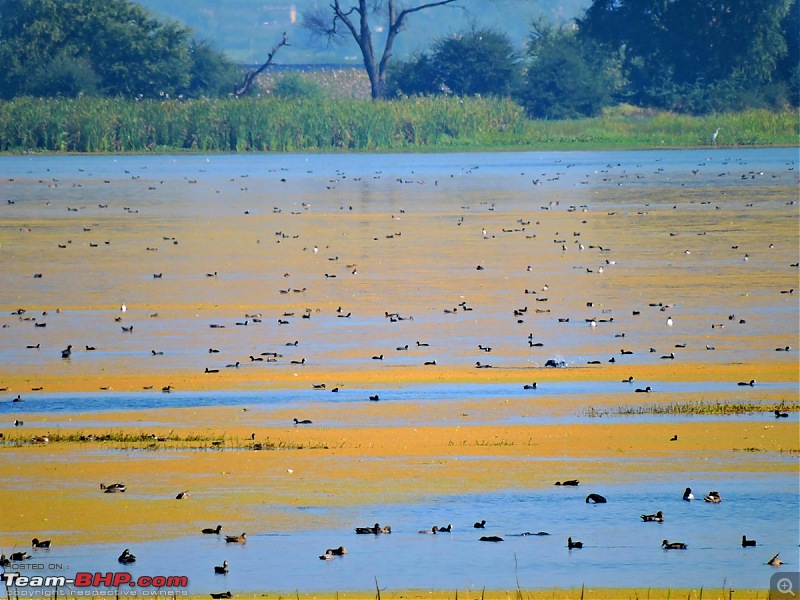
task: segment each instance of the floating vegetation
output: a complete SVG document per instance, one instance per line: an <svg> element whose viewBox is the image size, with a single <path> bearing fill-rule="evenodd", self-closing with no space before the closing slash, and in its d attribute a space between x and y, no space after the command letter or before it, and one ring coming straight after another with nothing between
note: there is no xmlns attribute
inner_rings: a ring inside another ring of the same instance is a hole
<svg viewBox="0 0 800 600"><path fill-rule="evenodd" d="M513 441L502 439L497 440L479 440L475 441L474 445L479 447L484 446L513 446L515 445Z"/></svg>
<svg viewBox="0 0 800 600"><path fill-rule="evenodd" d="M589 407L582 411L582 416L593 417L602 417L612 415L643 415L647 414L662 415L735 415L751 413L773 413L777 410L782 411L795 411L800 410L800 402L761 403L747 402L710 402L701 401L693 402L659 403L635 406L622 406L611 408L599 408Z"/></svg>
<svg viewBox="0 0 800 600"><path fill-rule="evenodd" d="M329 449L328 444L311 440L304 442L289 440L272 440L268 437L263 441L256 441L250 438L244 439L222 435L187 433L180 435L171 431L165 435L142 432L113 431L102 433L86 433L79 431L74 432L57 432L31 436L16 432L5 437L0 448L43 445L62 443L92 444L109 449L126 451L137 450L151 451L184 449L189 450L290 450Z"/></svg>
<svg viewBox="0 0 800 600"><path fill-rule="evenodd" d="M753 447L747 447L745 448L733 448L731 451L736 452L755 453L768 452L769 450L763 448ZM800 454L800 449L795 448L791 449L785 449L781 448L777 450L777 453L782 454L791 454L793 455Z"/></svg>

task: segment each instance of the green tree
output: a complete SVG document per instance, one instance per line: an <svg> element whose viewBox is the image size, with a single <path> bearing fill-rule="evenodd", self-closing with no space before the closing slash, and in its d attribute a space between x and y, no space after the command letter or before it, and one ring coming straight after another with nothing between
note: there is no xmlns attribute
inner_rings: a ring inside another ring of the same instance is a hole
<svg viewBox="0 0 800 600"><path fill-rule="evenodd" d="M530 59L524 83L518 95L518 99L532 118L563 119L594 116L613 101L615 91L619 86L618 65L612 58L594 43L579 36L574 26L555 26L538 21L531 34L528 49Z"/></svg>
<svg viewBox="0 0 800 600"><path fill-rule="evenodd" d="M506 34L488 30L472 30L465 34L449 36L436 41L430 52L419 55L409 61L401 63L390 73L389 82L390 90L407 95L440 93L446 91L460 96L481 95L508 96L516 88L519 78L518 56Z"/></svg>
<svg viewBox="0 0 800 600"><path fill-rule="evenodd" d="M88 60L82 57L74 57L60 53L39 67L32 73L25 86L26 91L35 96L50 96L77 97L82 95L95 96L98 92L99 78Z"/></svg>
<svg viewBox="0 0 800 600"><path fill-rule="evenodd" d="M0 94L7 98L22 94L50 95L84 93L96 90L103 94L148 97L175 96L193 91L193 68L196 84L199 79L196 70L201 63L193 59L189 30L174 22L160 22L145 9L128 0L0 0L0 62L5 68L0 74ZM58 76L57 69L60 65L65 68L65 76ZM47 84L52 76L52 85Z"/></svg>
<svg viewBox="0 0 800 600"><path fill-rule="evenodd" d="M775 77L777 84L781 86L786 97L787 102L796 108L800 102L800 0L794 0L782 24L783 35L787 46L787 52L778 62Z"/></svg>
<svg viewBox="0 0 800 600"><path fill-rule="evenodd" d="M739 102L754 89L769 85L773 78L778 63L788 50L782 25L793 0L674 0L594 0L579 23L581 32L618 53L627 79L630 98L638 104L672 108L703 91L694 88L739 90L743 93L728 95L732 102Z"/></svg>
<svg viewBox="0 0 800 600"><path fill-rule="evenodd" d="M385 92L387 96L412 95L433 95L441 92L432 59L426 52L416 55L405 61L394 61L388 71Z"/></svg>
<svg viewBox="0 0 800 600"><path fill-rule="evenodd" d="M190 82L189 73L191 64L188 47L189 31L176 23L161 24L142 9L124 0L113 0L93 4L104 4L103 8L89 13L83 29L79 33L80 38L102 78L102 86L109 94L138 95L147 97L166 96L174 97L186 90ZM95 32L95 38L91 39L91 32Z"/></svg>
<svg viewBox="0 0 800 600"><path fill-rule="evenodd" d="M489 30L473 30L465 34L440 39L434 46L432 59L433 69L440 85L445 86L456 95L488 95L505 96L510 94L516 83L519 69L517 55L507 35Z"/></svg>
<svg viewBox="0 0 800 600"><path fill-rule="evenodd" d="M272 92L273 96L280 98L290 98L319 99L323 97L323 91L320 85L297 71L287 71L277 78L273 87Z"/></svg>
<svg viewBox="0 0 800 600"><path fill-rule="evenodd" d="M198 41L193 39L189 45L190 68L189 73L189 85L186 94L191 97L199 97L203 96L214 97L229 94L240 81L241 75L238 69L222 52L218 51L207 41Z"/></svg>

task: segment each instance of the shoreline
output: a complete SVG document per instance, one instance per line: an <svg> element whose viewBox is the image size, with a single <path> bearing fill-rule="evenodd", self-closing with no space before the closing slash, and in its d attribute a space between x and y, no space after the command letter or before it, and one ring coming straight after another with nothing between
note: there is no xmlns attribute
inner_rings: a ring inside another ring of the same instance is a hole
<svg viewBox="0 0 800 600"><path fill-rule="evenodd" d="M570 142L548 143L525 145L521 144L499 145L431 146L387 148L311 148L292 150L201 151L178 147L166 147L153 150L109 152L105 151L92 152L36 150L16 150L0 151L0 157L30 156L57 157L115 156L113 157L172 155L188 156L265 155L278 155L285 156L309 154L314 155L382 155L479 153L557 152L581 152L665 150L669 151L692 150L723 150L800 148L800 145L786 142L766 143L721 144L714 146L705 144L667 145L652 143L645 144L632 142L628 144L601 143L595 147L588 143Z"/></svg>

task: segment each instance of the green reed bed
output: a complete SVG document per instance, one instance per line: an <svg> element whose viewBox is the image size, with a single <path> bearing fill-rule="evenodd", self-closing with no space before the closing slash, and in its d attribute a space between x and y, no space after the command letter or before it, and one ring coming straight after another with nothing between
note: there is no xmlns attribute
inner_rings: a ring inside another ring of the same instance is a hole
<svg viewBox="0 0 800 600"><path fill-rule="evenodd" d="M716 146L740 146L797 145L800 140L800 120L795 112L775 113L758 110L736 113L702 116L695 117L668 113L641 113L618 109L603 116L592 119L552 122L531 122L539 141L557 146L574 145L589 147L638 147L645 148L674 147L678 148L711 146L711 134L719 127Z"/></svg>
<svg viewBox="0 0 800 600"><path fill-rule="evenodd" d="M323 100L262 98L179 101L143 101L101 98L49 99L22 98L0 103L0 152L54 152L99 153L166 151L219 152L265 152L362 150L373 151L509 148L576 149L621 148L694 147L710 145L712 132L719 128L718 146L796 145L800 139L800 117L794 112L776 114L763 111L696 117L618 109L598 118L568 121L531 121L520 106L506 99L435 97L378 102L356 99Z"/></svg>

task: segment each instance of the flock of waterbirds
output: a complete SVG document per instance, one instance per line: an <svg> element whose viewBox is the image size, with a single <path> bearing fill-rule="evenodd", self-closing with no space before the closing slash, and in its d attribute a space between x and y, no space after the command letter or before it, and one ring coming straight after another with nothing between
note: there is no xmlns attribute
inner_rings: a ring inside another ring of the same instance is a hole
<svg viewBox="0 0 800 600"><path fill-rule="evenodd" d="M521 333L511 344L515 353L519 347L536 348L536 365L557 368L581 364L636 364L628 361L673 361L681 359L681 351L700 351L702 346L692 348L681 342L657 349L626 332L626 326L634 319L650 318L656 339L664 338L661 332L690 321L679 302L673 299L644 303L624 315L597 298L586 298L586 314L563 314L555 307L561 294L559 281L540 282L518 290L510 290L522 300L508 311L508 318L518 325ZM270 365L312 369L323 362L312 335L294 335L293 326L296 322L338 319L345 324L374 316L361 314L354 308L347 308L347 296L331 297L342 302L337 310L307 303L317 282L310 280L277 289L278 297L290 300L286 310L247 312L232 321L218 320L202 325L212 329L265 327L265 338L289 340L269 344L267 349L249 347L231 348L221 345L194 349L196 356L203 355L212 360L202 367L202 374L214 375L233 369L255 368ZM527 240L550 240L562 255L582 257L570 267L574 275L609 275L629 258L604 241L593 243L582 230L590 213L589 206L577 204L563 207L556 201L540 206L540 210L574 212L576 228L570 234L555 230L544 234L548 222L529 215L498 227L495 219L495 232L476 222L479 207L487 214L497 212L495 201L477 206L462 206L463 212L452 221L459 232L473 226L472 235L487 242L516 235ZM590 331L613 329L608 335L617 339L620 346L619 354L564 360L560 348L529 331L536 319L546 319L571 328L581 322ZM416 340L412 337L399 345L392 344L363 354L364 367L400 360L404 364L435 368L444 364L453 367L453 359L443 351L451 341L444 338ZM323 241L305 244L300 251L327 261L317 274L319 281L327 281L327 291L338 281L364 276L365 271L356 257L348 258ZM45 363L51 360L77 361L92 353L131 354L126 346L103 347L91 338L92 330L80 332L83 338L61 348L36 339L30 341L24 350L46 354ZM476 345L459 365L481 369L504 368L509 364L502 356L512 350L492 339ZM140 319L159 320L159 313L137 308L132 310L123 302L108 323L98 323L97 328L117 327L120 335L134 338L142 328ZM2 328L34 325L30 330L46 337L48 321L63 318L69 312L56 309L38 313L23 307L11 313L17 322L4 322ZM722 330L747 329L747 317L721 307L717 312L725 316L701 322L692 314L692 326L698 331L710 332L722 341ZM482 312L481 304L460 298L422 315L418 314L416 321L446 319L453 315L475 315ZM729 260L752 264L751 258L773 250L773 244L758 249L737 243L730 246ZM690 235L705 236L705 232L676 231L667 232L686 257L704 248L696 241L678 245ZM375 242L409 236L403 225L406 211L391 215L391 233L376 234ZM775 296L777 300L793 297L798 262L792 262L786 271L787 284ZM415 317L393 307L383 311L384 323L415 322ZM228 274L219 266L216 270L198 271L197 278L205 278L213 286L225 281ZM718 177L752 180L769 176L759 172L719 173ZM616 180L610 171L601 174L605 183L623 184L630 175L617 173ZM275 231L276 242L286 245L288 241L301 239L302 235ZM341 546L327 549L319 558L328 560L348 552ZM312 386L314 390L339 391L342 383L320 382ZM491 275L492 269L488 264L472 263L463 267ZM172 275L167 269L152 273L152 280L168 281ZM145 387L167 393L176 389L170 382ZM168 350L153 347L142 354L153 357L169 355ZM663 512L640 516L645 522L663 522ZM664 540L664 549L686 549L686 543ZM113 247L114 239L88 243L89 248ZM449 524L445 527L436 526L420 532L439 534L453 530ZM389 533L392 529L376 525L358 533ZM711 339L703 351L712 352L725 343ZM179 246L178 237L167 235L160 240L171 246ZM757 382L744 374L739 386L754 387ZM127 548L119 558L121 563L136 561ZM633 392L646 394L658 391L649 385L635 388ZM238 536L226 536L226 542L245 543L245 533ZM74 249L73 238L58 244L59 250ZM532 180L534 185L541 186L549 180L544 173ZM583 543L568 538L568 549L582 549ZM312 206L304 203L293 215L308 214ZM329 183L328 189L334 189L346 175L337 172L337 180ZM787 344L774 348L774 352L794 352L793 348ZM38 271L32 274L36 282L47 279L47 273ZM294 425L311 425L311 419L294 418ZM123 489L104 489L105 493L125 492L124 484L111 484ZM540 390L542 385L533 382L524 386L526 390ZM95 227L86 225L75 235L89 234ZM139 215L140 209L124 206L126 214ZM483 541L503 541L500 536L480 536ZM223 574L228 572L227 560L214 571ZM159 252L157 242L145 248L145 252ZM537 265L525 265L525 273L536 273ZM743 536L742 547L750 547L753 541ZM22 394L15 390L14 402L23 402ZM779 566L781 562L777 554L768 564ZM704 202L708 211L721 209L708 202ZM285 208L275 206L272 213L286 213ZM364 400L379 401L379 395L368 395ZM699 165L692 175L698 176L706 165ZM775 411L776 419L788 416L785 412ZM203 532L220 534L220 526ZM183 499L190 495L183 490L176 498ZM629 376L622 382L632 384L635 378ZM108 209L110 204L99 204L98 210ZM713 494L708 494L705 501L714 503ZM228 591L212 597L231 597ZM70 213L86 209L70 206ZM339 210L352 211L352 206L342 206ZM285 272L286 281L292 281L290 272ZM45 391L39 385L30 391ZM549 174L556 180L562 173ZM645 218L648 211L644 210L638 216ZM20 426L24 423L17 419L15 425ZM589 183L588 175L581 183ZM58 182L48 182L55 188ZM15 339L23 340L16 332Z"/></svg>
<svg viewBox="0 0 800 600"><path fill-rule="evenodd" d="M3 553L0 557L0 567L4 568L3 581L8 581L11 573L7 568L19 567L19 564L35 556L25 551L16 551L7 556ZM233 535L222 534L223 525L201 529L202 535L215 535L228 544L247 544L247 532ZM477 541L494 543L503 542L505 537L495 534L484 534L489 527L486 518L475 522L470 529L479 530L481 534ZM388 535L392 533L392 526L376 524L356 527L354 531L359 535ZM348 551L344 545L333 548L328 548L319 556L320 560L330 560L348 555ZM434 526L418 531L424 535L436 535L449 534L454 531L453 524L442 526ZM127 491L126 485L121 482L109 484L101 483L100 488L103 493L123 493ZM640 521L648 523L662 523L666 520L662 510L653 513L640 515ZM687 550L690 545L682 541L671 541L664 539L660 546L665 550ZM119 564L128 565L136 562L136 556L126 547L118 557ZM49 550L52 544L51 540L40 540L34 537L31 542L32 550ZM567 551L589 549L584 543L569 536L566 545ZM585 499L585 504L607 504L606 497L596 493L589 493ZM229 561L225 559L221 564L212 566L215 575L227 575L230 571ZM705 502L711 504L720 504L722 499L718 491L711 491L703 497ZM581 481L574 479L555 482L555 486L574 488L579 486ZM757 541L742 534L741 541L741 548L750 548L758 546ZM547 531L503 534L507 536L551 536ZM765 563L776 568L784 564L779 552ZM682 496L682 501L691 502L696 498L688 486ZM211 593L212 598L229 598L233 595L228 591ZM181 500L189 497L188 490L177 494L176 499Z"/></svg>
<svg viewBox="0 0 800 600"><path fill-rule="evenodd" d="M559 300L566 292L558 290L561 282L542 283L537 287L525 287L522 298L533 298L535 306L531 308L527 302L509 310L514 322L522 328L537 328L542 319L561 324L574 334L574 324L582 322L591 329L612 328L612 334L621 347L618 354L602 357L587 357L582 363L590 365L643 362L654 360L681 360L680 351L715 351L720 345L716 342L692 348L685 342L678 342L660 350L648 344L634 347L637 337L626 333L626 326L639 327L631 319L648 319L648 326L654 331L658 331L657 321L652 318L652 310L661 313L664 325L671 328L677 322L692 322L697 334L704 334L705 326L713 330L716 338L723 340L721 329L728 327L747 329L747 319L726 310L726 318L695 325L694 315L681 315L682 309L679 301L655 301L632 309L628 316L610 307L602 298L586 299L587 315L557 315ZM436 367L473 365L480 369L509 367L506 356L518 352L521 344L535 350L525 366L553 366L580 365L580 356L572 357L569 362L558 359L545 361L547 354L560 357L563 349L549 342L544 344L534 332L524 332L528 334L515 342L504 341L505 347L497 343L478 343L472 351L464 349L468 361L458 364L448 355L445 362L434 350L447 351L453 340L438 339L433 343L416 341L388 347L364 356L365 361L392 361L393 365ZM210 375L223 373L227 369L237 369L262 365L287 365L291 367L323 365L326 359L318 354L330 351L316 344L313 329L305 328L305 338L273 343L271 349L245 348L238 351L234 348L208 347L208 358L229 357L228 361L212 361L202 367L202 373ZM206 323L211 329L218 330L233 327L265 326L272 322L278 327L268 328L264 335L270 338L284 337L284 331L292 331L297 318L302 321L322 319L374 320L374 314L360 314L341 305L332 313L323 306L304 305L305 299L312 296L313 281L304 281L302 286L289 286L278 291L281 296L288 294L301 296L301 302L284 303L287 309L266 316L260 311L248 312L233 322L218 321ZM565 254L574 249L592 265L573 264L572 272L606 273L625 261L625 257L608 245L587 240L580 226L585 225L590 217L588 205L569 205L565 212L576 213L575 230L570 234L553 231L553 242ZM297 246L299 252L313 255L328 254L326 264L347 265L340 274L321 267L318 276L327 280L339 277L363 277L355 260L348 261L341 253L335 253L331 244L320 243ZM472 235L480 239L489 240L520 233L527 239L543 238L541 231L547 225L532 217L521 217L491 233L484 225ZM80 360L84 354L103 352L131 357L134 353L128 344L101 348L95 341L79 344L75 343L54 351L65 360ZM139 309L132 315L123 301L113 319L120 334L136 336L142 327L131 319L159 319L159 312ZM44 334L49 320L63 318L64 314L59 308L34 315L32 310L21 307L11 313L22 324L33 324L35 330ZM478 207L464 205L455 225L460 229L475 220L477 209L482 208L485 214L496 211L495 201L483 203ZM463 299L439 309L444 316L469 313L472 318L482 310L479 304ZM734 243L730 248L730 259L746 261L753 255L766 253L775 248L771 242L767 248L744 247ZM401 209L390 217L394 228L383 238L398 238L403 235L402 219L409 215ZM382 313L387 324L414 320L414 316L390 308ZM225 279L226 273L215 270L197 274L216 282ZM40 340L26 344L25 349L40 352L48 352L48 346ZM276 231L277 242L301 238L304 234L288 234L283 231ZM170 351L152 348L140 354L161 358ZM336 289L326 285L324 298L329 302L336 300ZM432 307L423 317L428 324L438 320ZM663 233L675 239L687 236L691 232L672 231ZM560 201L553 201L540 208L552 211L560 209ZM301 210L291 214L303 215L311 212L311 204L303 202ZM162 239L175 246L179 244L178 237L165 234ZM172 275L162 270L151 275L155 279L167 279ZM145 388L172 391L173 385L154 385ZM777 352L794 352L790 344L773 348ZM791 283L779 292L783 295L795 294ZM796 280L796 272L787 271L786 278L790 283ZM479 263L474 269L485 272L491 268ZM82 233L93 232L94 226L81 226ZM97 327L107 335L109 328L98 322ZM533 265L527 265L525 270L530 273L539 270ZM137 210L125 205L125 212L137 214ZM92 329L79 333L83 337L91 336ZM749 173L749 177L763 177L764 173ZM702 202L710 210L721 207ZM58 246L70 246L74 240L70 239ZM158 251L157 246L147 246L146 251ZM206 349L194 348L195 357ZM44 277L40 271L33 275L38 280ZM3 328L11 327L13 322L3 322ZM497 318L483 312L481 318ZM497 357L497 363L488 361L489 357ZM284 212L281 208L275 207L273 212ZM292 273L286 272L283 277L289 279ZM42 391L41 386L34 386L35 391ZM110 204L100 204L105 210ZM111 245L113 240L106 240L106 245ZM347 177L343 174L337 174L342 179ZM795 261L790 268L799 266ZM666 337L656 334L658 339ZM704 231L694 233L705 235Z"/></svg>
<svg viewBox="0 0 800 600"><path fill-rule="evenodd" d="M272 350L261 352L258 356L248 355L249 364L270 363L278 363L285 355L281 352ZM417 341L412 345L408 344L395 348L396 352L406 354L410 348L429 348L430 344ZM311 385L314 390L327 390L337 394L343 384L336 385L329 388L326 382ZM562 359L548 359L543 366L554 368L564 368L569 365ZM291 366L302 366L310 363L304 357L282 361ZM59 351L63 360L70 360L73 355L73 344ZM245 367L248 363L240 361L223 365L225 369L237 369ZM475 360L474 368L479 369L495 368L494 365ZM222 368L205 366L203 374L216 374L221 372ZM748 381L739 381L736 385L740 387L753 387L757 384L753 378ZM654 389L649 385L645 387L636 387L633 392L650 394ZM613 322L613 317L609 319L587 319L591 327L595 327L598 322ZM522 385L524 390L536 390L541 388L537 382ZM533 333L527 335L528 345L532 347L542 347L543 343L533 343ZM672 351L668 354L659 356L663 360L676 360L676 354ZM169 384L159 387L163 393L171 393L175 387ZM492 347L478 345L478 350L488 354L493 351ZM283 344L287 347L297 348L301 343L297 340ZM384 354L370 356L370 361L384 361ZM437 366L436 359L422 361L424 366ZM774 348L778 352L788 352L792 350L790 346ZM386 318L393 319L402 318L396 313L386 313ZM154 356L163 356L165 352L158 350L151 350L150 354ZM784 411L775 410L775 416L779 418L788 416ZM123 333L129 333L133 331L134 326L122 326ZM15 403L24 401L19 393L10 400ZM378 394L368 395L368 400L377 402L380 398ZM635 351L622 349L620 356L632 355ZM261 315L248 315L256 323L261 322ZM218 354L221 350L211 347L207 352L212 355ZM633 384L634 376L629 376L621 382ZM33 386L30 391L40 392L45 390L40 386ZM41 349L41 343L34 345L27 345L28 349ZM589 360L586 364L593 365L603 364L598 360ZM26 313L25 309L18 309L13 313L20 316ZM215 328L222 328L226 326L214 322L210 327ZM670 328L673 324L673 320L670 316L665 323ZM96 347L86 345L86 352L95 351ZM616 356L608 358L608 363L617 363ZM299 421L295 418L295 424L308 424L308 420ZM646 351L651 354L658 351L651 347ZM675 348L685 348L687 344L677 344ZM155 389L152 384L142 389L148 390ZM102 386L101 390L110 391L110 386ZM651 303L651 306L661 306L660 310L664 310L663 305ZM706 350L715 350L713 346L706 346ZM9 391L9 387L2 387L0 391ZM127 309L124 303L121 308L122 313ZM22 425L22 421L16 420L15 425ZM246 321L236 325L247 325ZM614 337L624 337L624 333ZM730 315L730 321L735 317ZM741 324L747 322L742 319ZM308 314L311 309L306 309Z"/></svg>
<svg viewBox="0 0 800 600"><path fill-rule="evenodd" d="M321 364L324 359L307 358L303 355L297 355L297 350L302 344L297 339L276 345L283 347L278 350L274 349L257 353L245 350L237 357L235 349L226 349L225 354L231 356L231 361L223 364L204 365L202 372L206 374L217 374L228 368L240 368L257 363L274 364L284 363L293 366ZM572 231L572 243L568 244L568 236L554 232L553 243L561 246L562 252L575 247L580 253L590 255L592 251L600 253L600 266L584 268L589 272L595 271L599 273L617 264L622 259L612 258L613 250L610 246L597 243L584 243L581 230ZM598 365L604 363L622 363L625 358L637 353L641 358L642 353L647 353L663 360L680 360L680 355L675 350L693 350L685 343L676 343L674 348L668 348L669 352L660 351L649 345L637 351L629 347L620 348L619 354L608 357L589 358L585 362L591 365ZM617 327L623 320L619 317L607 317L602 315L613 312L600 301L588 300L585 306L603 314L588 316L559 316L556 322L565 324L583 321L593 329L608 324ZM542 225L538 220L532 227L533 217L517 219L512 225L502 226L494 233L487 231L485 226L481 227L480 237L487 240L514 233L525 233L526 239L535 238L540 234L535 233L533 227ZM290 326L297 315L302 319L310 319L324 314L322 307L312 308L306 307L279 312L271 317L280 326ZM53 311L43 311L40 316L36 316L23 307L11 313L23 323L33 323L34 327L44 332L49 318L58 318L62 311L58 308ZM425 347L430 344L417 341L416 344L406 344L393 348L386 348L382 353L370 355L372 360L388 360L392 357ZM548 315L555 309L543 308L544 304L540 304L531 312L526 304L513 309L513 316L520 325L525 324L528 317L532 315ZM752 169L739 172L728 170L717 173L716 178L734 177L739 180L769 177L776 178L778 173L766 174L762 171L754 171ZM594 174L607 183L614 180L613 173L617 173L617 182L621 183L632 175L625 169L620 169L620 165L607 165L607 167ZM665 322L669 328L674 322L672 312L681 310L677 303L651 302L648 307L667 314ZM84 351L80 351L79 346L70 344L61 350L61 357L67 360L77 358L76 354L80 352L90 353L98 350L96 343L83 344ZM712 330L720 330L727 326L746 326L747 320L730 312L725 320L708 323ZM738 243L731 246L731 258L739 257L745 262L758 251L774 250L774 244L770 243L768 249L748 248L745 253ZM242 327L264 323L262 312L245 313L242 320L236 320L233 325ZM454 305L440 309L443 314L467 313L477 309L464 299ZM560 165L555 173L543 173L533 182L537 185L541 185L543 181L557 181L564 173L561 169L568 170L576 165ZM515 348L498 348L497 344L487 345L479 343L476 349L482 353L500 357L506 352L517 350ZM526 287L524 291L526 295L533 294L537 303L547 303L550 299L546 295L551 286L545 284L539 289ZM123 334L134 334L136 324L122 324L127 308L124 302L120 306L120 313L114 319ZM476 207L464 204L461 208L464 213L457 218L456 225L460 227L465 224L468 216L471 220ZM406 320L413 320L414 316L404 316L395 311L383 311L388 322L394 323ZM423 366L440 366L443 362L429 354L418 359ZM290 287L279 289L280 294L306 294L308 287ZM537 339L533 333L529 333L526 341L529 348L542 348L546 345ZM345 173L337 171L336 178L330 181L326 189L335 189L338 184L348 177ZM583 217L588 211L588 205L569 205L566 211L578 213ZM300 234L288 234L283 231L276 231L278 244L288 238L293 239L301 238ZM336 311L336 317L356 320L352 311L344 312L341 305ZM322 243L302 246L302 251L317 255ZM26 344L26 349L46 352L48 348L40 342ZM344 275L357 276L357 263L353 261L347 265ZM100 350L121 355L126 355L125 347L115 346ZM493 368L497 366L484 360L473 360L475 368ZM290 211L294 216L308 213L312 207L309 203L303 202L300 211ZM180 243L175 235L161 235L162 239L175 247ZM98 224L80 226L78 234L87 234L93 231ZM495 212L496 202L482 202L480 206L488 212ZM165 392L172 391L173 385L146 386L146 389L160 389ZM546 366L566 366L568 362L561 360L547 360ZM612 334L622 342L627 342L625 331L619 329ZM405 216L405 211L401 209L398 215L391 215L392 224L400 224L400 218ZM552 201L540 209L555 210L559 208L559 201ZM697 177L704 168L708 168L710 163L700 165L692 171L692 176ZM223 276L217 271L210 271L203 274L207 278L216 279ZM150 349L149 354L154 357L164 356L166 351L158 349ZM682 235L690 235L691 232L669 231L670 238L677 238ZM209 326L214 329L223 329L231 324L210 322ZM304 340L302 346L314 352L314 340ZM139 214L139 209L124 205L123 210L129 214ZM774 348L778 352L791 352L792 348L789 344ZM637 317L643 314L644 308L634 308L630 316ZM404 232L392 230L385 238L400 237ZM340 254L327 257L329 262L339 264ZM707 205L708 209L719 209L720 205L712 206L710 201L701 201L700 205ZM208 351L209 355L216 356L221 352L218 348L210 347ZM440 349L447 348L449 340L441 340L436 346ZM41 181L52 188L58 188L58 181ZM78 212L87 208L83 206L79 207L69 206L69 212ZM794 294L794 287L779 290L781 294ZM716 344L704 344L705 351L717 350ZM415 179L409 181L398 178L399 183L425 183ZM164 271L152 274L153 278L161 280L164 276ZM336 273L324 272L324 278L329 279L337 277ZM291 351L295 355L288 360L284 360L284 352ZM69 239L58 248L66 248L72 245L73 240ZM549 353L560 355L560 348L554 347L549 349ZM148 318L158 318L159 312L147 312ZM109 208L109 203L99 203L98 208L104 210ZM43 279L43 272L37 272L32 276L36 279ZM281 213L285 210L276 206L272 209L274 213ZM147 246L146 251L158 251L157 246ZM43 386L33 386L31 391L43 391ZM587 174L581 182L589 182L592 174ZM795 164L787 164L788 170L793 172ZM186 179L191 184L198 184L197 179ZM156 191L156 187L148 184L148 191ZM273 338L278 332L270 331L267 335ZM577 357L568 364L580 364ZM487 269L479 263L477 269L482 271ZM536 270L529 264L526 270L530 272ZM722 164L726 166L732 161L723 159ZM704 237L706 231L693 232ZM573 265L573 269L581 270L585 267ZM133 180L139 180L141 175L132 175ZM104 245L111 246L111 240L105 240ZM790 274L790 281L796 280L796 275ZM97 243L89 242L90 247L98 247ZM789 266L797 268L799 263L795 262ZM331 245L323 245L324 250L329 250ZM639 215L646 215L648 211L639 211ZM581 217L580 223L586 224L586 219ZM374 177L378 179L382 176L378 172ZM135 318L142 318L142 310ZM11 323L4 323L3 327L10 327ZM82 331L81 335L86 335L91 332ZM283 277L290 277L290 273L286 272ZM125 170L126 175L130 175L131 171ZM104 386L100 389L109 389L110 386ZM287 177L282 177L281 181L285 182ZM687 247L685 254L691 254ZM9 200L9 204L14 205L14 201ZM753 207L752 202L745 207ZM240 177L249 177L249 173ZM51 200L45 200L49 206ZM432 315L426 315L429 321ZM110 179L104 183L112 183ZM247 191L246 187L239 191ZM195 349L198 353L203 350ZM637 178L643 177L637 174Z"/></svg>

